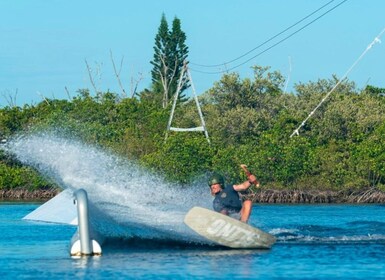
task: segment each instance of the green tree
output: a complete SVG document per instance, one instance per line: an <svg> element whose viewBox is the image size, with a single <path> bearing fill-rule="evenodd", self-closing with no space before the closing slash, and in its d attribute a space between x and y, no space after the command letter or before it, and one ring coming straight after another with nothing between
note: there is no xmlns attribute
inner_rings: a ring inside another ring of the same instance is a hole
<svg viewBox="0 0 385 280"><path fill-rule="evenodd" d="M254 72L254 81L248 78L241 80L238 73L232 73L223 75L220 81L215 83L214 87L209 90L203 98L202 102L207 118L206 123L211 136L218 139L222 144L227 145L239 143L242 144L252 141L256 141L262 132L272 127L277 119L279 112L284 109L284 97L281 88L284 82L282 75L278 72L269 72L269 67L263 67L257 66L253 68Z"/></svg>
<svg viewBox="0 0 385 280"><path fill-rule="evenodd" d="M385 88L381 88L369 85L367 85L364 91L364 93L365 93L375 96L380 96L384 97L385 95Z"/></svg>
<svg viewBox="0 0 385 280"><path fill-rule="evenodd" d="M154 56L151 62L153 68L151 72L153 88L155 92L161 92L164 90L162 81L164 76L166 78L169 74L169 70L165 63L168 62L167 58L169 58L169 40L170 42L169 35L169 29L165 14L162 14L160 25L158 29L158 32L155 37Z"/></svg>
<svg viewBox="0 0 385 280"><path fill-rule="evenodd" d="M354 163L359 174L363 179L367 180L369 186L374 187L380 187L385 188L385 137L384 139L385 131L385 121L383 121L371 135L363 141L357 147L357 151L354 158Z"/></svg>
<svg viewBox="0 0 385 280"><path fill-rule="evenodd" d="M167 142L159 142L159 148L155 152L142 157L141 162L152 169L163 174L168 179L175 182L188 183L199 177L207 171L211 165L211 161L213 158L213 150L204 138L197 135L179 133L170 138Z"/></svg>
<svg viewBox="0 0 385 280"><path fill-rule="evenodd" d="M187 63L188 49L185 43L186 39L186 35L181 29L181 21L176 17L174 18L171 31L169 29L165 15L162 13L161 22L157 34L155 38L154 55L153 59L150 63L154 66L151 72L152 78L153 88L154 94L162 94L162 106L163 108L167 107L172 96L176 91L183 67L184 63ZM188 88L189 85L185 78L185 73L182 82L181 93ZM184 98L182 93L179 98Z"/></svg>
<svg viewBox="0 0 385 280"><path fill-rule="evenodd" d="M180 78L182 69L185 63L187 63L188 52L188 48L185 42L186 41L186 37L185 33L181 29L181 20L175 17L172 24L172 29L170 35L170 45L171 57L174 61L170 64L176 66L176 71L174 79L171 81L170 90L171 93L175 93L177 88L178 82ZM187 75L186 71L182 77L183 81L181 85L181 93L191 85L185 79ZM180 98L184 98L184 96L180 94Z"/></svg>

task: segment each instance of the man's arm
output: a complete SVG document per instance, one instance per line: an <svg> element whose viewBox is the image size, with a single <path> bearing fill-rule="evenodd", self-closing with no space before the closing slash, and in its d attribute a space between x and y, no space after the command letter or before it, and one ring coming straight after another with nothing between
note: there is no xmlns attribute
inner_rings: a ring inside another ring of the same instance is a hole
<svg viewBox="0 0 385 280"><path fill-rule="evenodd" d="M247 190L250 186L256 182L258 181L254 175L250 175L248 178L248 180L238 185L234 185L233 187L235 191L243 191ZM258 187L259 187L259 184L255 185Z"/></svg>

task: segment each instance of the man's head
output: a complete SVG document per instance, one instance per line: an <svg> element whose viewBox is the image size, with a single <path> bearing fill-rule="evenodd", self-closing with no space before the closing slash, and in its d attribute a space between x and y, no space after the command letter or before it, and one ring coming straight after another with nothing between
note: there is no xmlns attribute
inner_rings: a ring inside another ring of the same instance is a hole
<svg viewBox="0 0 385 280"><path fill-rule="evenodd" d="M215 174L212 174L208 181L208 184L210 188L212 196L213 195L214 195L221 191L224 187L224 177L217 173L213 173Z"/></svg>

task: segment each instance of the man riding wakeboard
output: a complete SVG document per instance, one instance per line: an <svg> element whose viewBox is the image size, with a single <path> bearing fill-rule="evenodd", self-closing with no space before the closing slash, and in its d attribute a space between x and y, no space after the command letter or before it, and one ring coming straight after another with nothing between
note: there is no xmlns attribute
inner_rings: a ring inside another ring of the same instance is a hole
<svg viewBox="0 0 385 280"><path fill-rule="evenodd" d="M251 213L252 207L252 201L248 195L245 195L245 192L254 184L259 188L259 184L255 176L251 174L248 174L248 180L238 185L225 185L223 176L217 173L213 173L208 182L211 191L211 195L215 197L213 201L213 209L216 211L234 218L246 223L248 222Z"/></svg>

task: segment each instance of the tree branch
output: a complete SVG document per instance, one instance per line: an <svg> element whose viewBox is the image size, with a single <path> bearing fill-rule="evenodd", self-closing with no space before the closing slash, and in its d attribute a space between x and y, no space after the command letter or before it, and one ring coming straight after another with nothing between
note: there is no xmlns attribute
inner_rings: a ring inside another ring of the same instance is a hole
<svg viewBox="0 0 385 280"><path fill-rule="evenodd" d="M137 73L139 74L139 78L135 80L135 86L133 89L134 79L135 78L131 77L131 97L132 99L135 95L137 91L137 88L141 80L145 79L144 78L143 74L141 72Z"/></svg>
<svg viewBox="0 0 385 280"><path fill-rule="evenodd" d="M118 72L113 58L113 55L111 49L110 51L110 55L114 70L115 75L118 81L118 83L122 91L122 94L123 98L127 97L126 91L125 90L121 82L120 75L123 63L123 61L124 57L122 57L119 70Z"/></svg>
<svg viewBox="0 0 385 280"><path fill-rule="evenodd" d="M87 69L89 76L90 81L92 86L93 86L95 92L97 95L98 91L92 74L92 70L89 65L86 59L85 60L85 64L86 62Z"/></svg>
<svg viewBox="0 0 385 280"><path fill-rule="evenodd" d="M65 90L69 99L70 101L71 99L71 97L68 89L65 85Z"/></svg>
<svg viewBox="0 0 385 280"><path fill-rule="evenodd" d="M6 92L2 93L2 95L5 99L9 106L10 107L15 107L16 105L16 98L18 93L18 89L16 89L14 94L13 95L8 91L10 90L6 90Z"/></svg>

